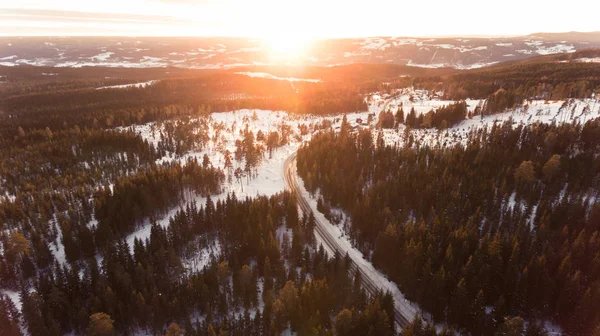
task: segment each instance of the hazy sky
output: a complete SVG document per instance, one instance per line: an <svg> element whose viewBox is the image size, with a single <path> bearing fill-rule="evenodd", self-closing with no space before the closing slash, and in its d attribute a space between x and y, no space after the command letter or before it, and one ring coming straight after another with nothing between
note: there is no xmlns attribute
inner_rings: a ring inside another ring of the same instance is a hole
<svg viewBox="0 0 600 336"><path fill-rule="evenodd" d="M479 0L427 0L423 1L375 0L194 0L0 0L0 35L101 35L172 36L179 35L279 37L291 35L300 38L369 36L379 35L394 36L458 35L517 35L537 32L600 31L600 1L592 0L546 1L514 0L493 1Z"/></svg>

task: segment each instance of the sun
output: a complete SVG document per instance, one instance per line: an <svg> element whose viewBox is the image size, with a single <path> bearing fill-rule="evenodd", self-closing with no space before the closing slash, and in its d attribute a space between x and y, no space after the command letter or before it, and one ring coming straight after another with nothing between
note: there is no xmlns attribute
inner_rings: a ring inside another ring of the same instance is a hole
<svg viewBox="0 0 600 336"><path fill-rule="evenodd" d="M300 58L306 54L312 39L307 36L296 35L292 34L279 34L265 38L270 57L278 59L291 59L289 60Z"/></svg>

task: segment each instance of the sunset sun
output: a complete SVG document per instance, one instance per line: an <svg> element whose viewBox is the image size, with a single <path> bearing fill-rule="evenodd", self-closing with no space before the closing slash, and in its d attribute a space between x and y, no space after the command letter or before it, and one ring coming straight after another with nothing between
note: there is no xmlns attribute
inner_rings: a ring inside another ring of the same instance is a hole
<svg viewBox="0 0 600 336"><path fill-rule="evenodd" d="M312 39L307 36L284 34L286 35L276 35L264 38L270 56L274 58L292 59L301 56L306 53Z"/></svg>

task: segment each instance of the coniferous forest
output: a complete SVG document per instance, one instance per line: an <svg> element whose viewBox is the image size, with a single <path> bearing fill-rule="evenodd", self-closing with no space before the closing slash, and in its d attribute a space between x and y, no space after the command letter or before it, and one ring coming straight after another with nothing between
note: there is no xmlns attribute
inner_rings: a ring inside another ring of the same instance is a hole
<svg viewBox="0 0 600 336"><path fill-rule="evenodd" d="M288 193L239 199L231 192L224 200L212 201L211 195L222 194L225 181L235 179L242 183L253 178L255 166L288 140L290 130L284 126L268 134L254 133L240 125L241 140L236 140L236 152L223 151L230 163L219 169L209 159L183 158L186 153L206 150L222 133L233 132L236 126L216 123L210 117L210 111L252 107L295 109L281 103L290 92L290 84L225 74L200 76L169 79L155 87L95 90L93 86L110 84L94 77L95 69L82 69L93 79L44 82L31 75L28 67L9 71L10 85L3 86L0 140L0 288L18 293L19 305L10 297L0 293L0 335L131 334L143 331L150 334L189 335L275 335L289 329L299 334L332 334L335 330L374 335L393 335L396 327L391 319L394 301L388 292L369 295L362 289L360 274L349 272L348 256L327 254L313 239L314 217L298 214L295 199ZM309 87L302 94L316 97L293 98L305 102L298 112L351 111L365 109L364 100L352 84L336 83L329 88ZM157 143L151 143L130 127L153 122L150 133L157 136ZM134 232L145 227L150 231L146 239L125 240ZM246 170L233 172L231 161L245 162ZM224 89L215 84L228 78L235 78ZM197 258L207 250L217 251L203 260ZM158 220L169 215L171 220L159 225ZM187 202L200 196L204 202ZM165 157L178 160L162 162ZM198 90L208 84L215 87ZM129 70L120 75L128 78Z"/></svg>
<svg viewBox="0 0 600 336"><path fill-rule="evenodd" d="M421 148L392 147L373 139L370 131L349 132L350 127L342 125L340 133L326 132L317 135L298 152L298 171L309 191L320 191L324 211L336 206L350 213L352 238L365 253L372 250L372 261L398 284L405 294L430 312L435 320L447 322L458 329L477 335L492 334L504 325L506 316L522 317L534 321L545 318L554 319L572 335L589 335L600 322L599 311L595 308L600 297L600 206L597 200L600 177L600 162L597 154L600 147L600 121L590 121L584 125L570 126L535 125L515 128L509 123L471 133L467 145L448 148Z"/></svg>
<svg viewBox="0 0 600 336"><path fill-rule="evenodd" d="M466 121L499 113L531 101L583 101L589 105L600 84L598 64L560 63L565 55L541 57L474 70L426 69L400 65L366 64L291 69L265 66L240 70L263 71L286 77L307 76L319 80L297 81L250 77L233 70L76 68L0 67L0 336L37 335L386 335L547 335L545 324L557 325L565 335L600 335L600 119L561 123L501 123L472 129L464 141L451 146L415 142L411 132L446 132ZM397 299L390 290L369 291L363 274L353 267L352 254L330 251L316 232L319 214L300 210L298 195L285 189L283 164L297 150L297 173L319 210L355 247L420 310L411 323L397 324ZM419 102L393 111L384 109L400 90L424 90L450 102L419 113ZM385 141L382 133L396 131L404 140L394 145ZM269 196L258 193L257 183L271 183ZM481 105L470 110L469 99L481 99ZM153 80L146 86L114 87ZM372 97L383 96L376 107Z"/></svg>

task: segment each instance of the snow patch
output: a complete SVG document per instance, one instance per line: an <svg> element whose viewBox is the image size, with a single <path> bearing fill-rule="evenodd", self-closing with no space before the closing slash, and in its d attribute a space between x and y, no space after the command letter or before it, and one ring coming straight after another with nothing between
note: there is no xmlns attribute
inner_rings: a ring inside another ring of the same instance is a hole
<svg viewBox="0 0 600 336"><path fill-rule="evenodd" d="M91 57L90 59L96 61L105 61L109 59L114 53L115 52L105 52Z"/></svg>
<svg viewBox="0 0 600 336"><path fill-rule="evenodd" d="M5 289L0 289L0 294L2 294L8 296L9 298L13 303L19 312L21 311L22 307L22 303L20 295L20 293L16 291Z"/></svg>
<svg viewBox="0 0 600 336"><path fill-rule="evenodd" d="M190 258L182 261L182 263L187 272L191 274L196 273L204 269L210 262L213 258L218 259L221 254L221 245L219 240L215 239L209 243L206 247L202 248L199 252Z"/></svg>
<svg viewBox="0 0 600 336"><path fill-rule="evenodd" d="M143 88L152 85L157 82L159 81L157 80L149 80L149 81L137 83L127 84L109 86L105 86L96 88L97 90L106 89L118 89L135 87L136 88Z"/></svg>

